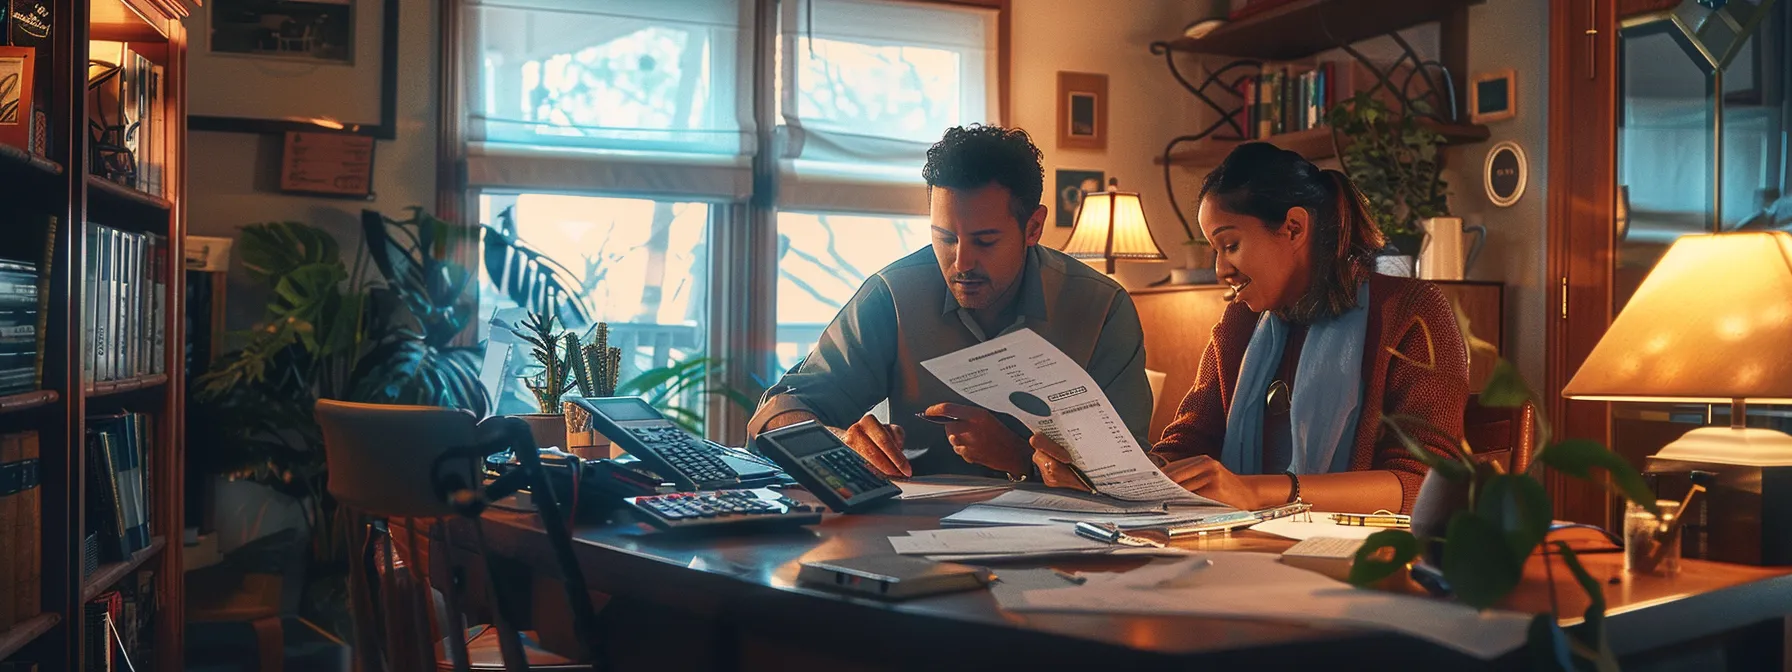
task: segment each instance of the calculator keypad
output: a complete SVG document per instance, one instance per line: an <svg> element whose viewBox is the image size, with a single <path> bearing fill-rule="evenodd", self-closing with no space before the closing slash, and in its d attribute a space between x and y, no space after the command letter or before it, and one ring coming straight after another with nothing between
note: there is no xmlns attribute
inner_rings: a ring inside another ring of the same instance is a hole
<svg viewBox="0 0 1792 672"><path fill-rule="evenodd" d="M771 499L760 496L761 490L737 489L678 493L630 498L630 502L638 509L648 514L648 521L664 529L749 522L786 521L801 524L819 521L819 509L780 494Z"/></svg>
<svg viewBox="0 0 1792 672"><path fill-rule="evenodd" d="M813 474L844 500L850 500L859 494L883 487L884 479L872 471L863 459L849 449L836 449L807 457L802 460L806 470Z"/></svg>
<svg viewBox="0 0 1792 672"><path fill-rule="evenodd" d="M715 483L737 479L738 473L715 455L712 448L703 444L680 428L672 426L634 428L629 431L650 449L697 484Z"/></svg>

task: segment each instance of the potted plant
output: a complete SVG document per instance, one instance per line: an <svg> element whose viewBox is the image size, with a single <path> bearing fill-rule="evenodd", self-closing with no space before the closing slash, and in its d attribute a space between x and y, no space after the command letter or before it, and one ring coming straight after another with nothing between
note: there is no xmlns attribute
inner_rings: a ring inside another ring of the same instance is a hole
<svg viewBox="0 0 1792 672"><path fill-rule="evenodd" d="M576 447L582 451L607 453L591 457L609 457L606 449L609 443L589 427L588 419L575 412L571 423L566 413L577 406L564 401L565 395L575 392L595 397L615 396L621 349L608 346L608 325L604 323L593 325L591 342L582 343L578 335L570 331L561 332L556 329L557 319L551 310L545 316L531 311L512 331L531 347L530 356L541 370L525 378L525 383L537 401L540 412L517 416L528 422L538 446L564 445L570 451Z"/></svg>
<svg viewBox="0 0 1792 672"><path fill-rule="evenodd" d="M1443 135L1419 120L1430 112L1424 100L1413 100L1402 111L1393 111L1381 100L1366 90L1331 108L1326 115L1342 168L1365 197L1367 209L1390 242L1386 255L1401 258L1381 267L1386 270L1404 269L1409 276L1422 242L1421 221L1431 218L1448 216L1448 186L1441 176Z"/></svg>
<svg viewBox="0 0 1792 672"><path fill-rule="evenodd" d="M1563 630L1552 591L1551 612L1537 615L1531 624L1529 642L1540 660L1557 669L1576 669L1576 658L1596 663L1597 669L1617 669L1603 629L1604 599L1599 584L1581 565L1573 550L1564 542L1543 543L1553 518L1552 503L1540 478L1545 467L1580 480L1597 480L1592 469L1604 469L1610 477L1600 481L1628 500L1656 512L1656 499L1636 469L1595 441L1575 439L1553 441L1548 419L1539 411L1536 430L1542 449L1524 473L1505 474L1498 464L1477 462L1467 441L1432 441L1449 447L1445 458L1420 445L1413 433L1434 431L1411 418L1391 416L1384 421L1407 450L1430 468L1413 511L1411 530L1386 530L1370 536L1356 554L1349 581L1358 586L1376 585L1415 562L1440 572L1457 600L1476 608L1491 608L1509 595L1520 583L1526 561L1539 551L1547 564L1559 560L1590 598L1583 623ZM1502 358L1481 393L1479 403L1492 407L1543 406L1516 368ZM1472 336L1459 309L1457 318L1475 354L1498 357L1493 346Z"/></svg>

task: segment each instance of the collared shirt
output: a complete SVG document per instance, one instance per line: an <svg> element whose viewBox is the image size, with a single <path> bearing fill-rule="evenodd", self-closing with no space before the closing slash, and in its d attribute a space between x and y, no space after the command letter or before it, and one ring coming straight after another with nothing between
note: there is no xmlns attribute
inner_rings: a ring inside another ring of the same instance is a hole
<svg viewBox="0 0 1792 672"><path fill-rule="evenodd" d="M915 416L930 406L945 402L974 405L928 372L919 363L1022 328L1032 329L1084 368L1109 397L1130 431L1144 443L1153 401L1145 373L1142 329L1131 297L1115 281L1078 260L1043 246L1030 247L1016 299L1016 320L997 335L988 335L950 293L931 248L924 248L884 268L867 280L831 323L807 357L767 391L748 428L756 436L773 417L794 410L807 410L831 427L848 427L888 398L891 421L905 430L905 449L916 474L945 473L993 475L998 472L965 462L948 446L942 427ZM996 416L1021 437L1030 435L1024 424L1007 415Z"/></svg>

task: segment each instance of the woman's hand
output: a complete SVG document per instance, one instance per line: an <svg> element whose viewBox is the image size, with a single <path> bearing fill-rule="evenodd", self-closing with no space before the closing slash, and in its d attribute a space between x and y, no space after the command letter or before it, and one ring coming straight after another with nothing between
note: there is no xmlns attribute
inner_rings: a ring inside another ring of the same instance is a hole
<svg viewBox="0 0 1792 672"><path fill-rule="evenodd" d="M1203 455L1176 460L1161 467L1170 478L1189 491L1238 509L1254 510L1266 507L1260 486L1265 485L1267 477L1250 477L1250 481L1233 473L1213 458Z"/></svg>
<svg viewBox="0 0 1792 672"><path fill-rule="evenodd" d="M1029 444L1033 449L1032 462L1039 471L1042 481L1049 486L1089 491L1071 469L1070 464L1072 459L1068 451L1043 435L1034 433L1029 440Z"/></svg>

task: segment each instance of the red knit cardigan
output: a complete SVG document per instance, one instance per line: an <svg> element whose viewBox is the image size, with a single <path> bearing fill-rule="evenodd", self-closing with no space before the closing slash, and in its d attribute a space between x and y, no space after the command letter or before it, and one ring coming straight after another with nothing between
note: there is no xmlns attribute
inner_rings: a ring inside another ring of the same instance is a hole
<svg viewBox="0 0 1792 672"><path fill-rule="evenodd" d="M1428 467L1408 453L1384 426L1383 416L1392 413L1419 417L1447 437L1462 437L1464 411L1468 393L1468 353L1451 305L1437 286L1427 282L1376 274L1371 276L1363 374L1367 382L1349 471L1386 470L1398 477L1404 490L1401 512L1409 512ZM1214 329L1198 370L1196 381L1151 452L1171 461L1203 454L1219 460L1224 442L1227 416L1245 352L1259 317L1242 303L1232 303ZM1422 440L1431 433L1408 428L1408 433ZM1434 453L1444 454L1438 446L1427 445Z"/></svg>

